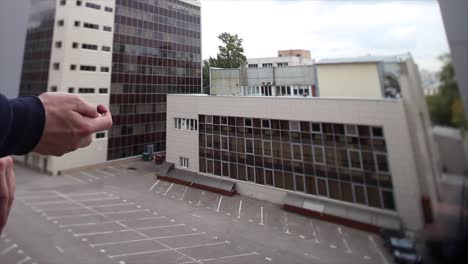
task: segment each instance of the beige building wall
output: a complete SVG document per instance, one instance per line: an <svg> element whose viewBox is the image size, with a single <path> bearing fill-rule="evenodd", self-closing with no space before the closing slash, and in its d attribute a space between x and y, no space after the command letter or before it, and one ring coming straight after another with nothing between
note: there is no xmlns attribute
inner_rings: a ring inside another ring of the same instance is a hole
<svg viewBox="0 0 468 264"><path fill-rule="evenodd" d="M52 87L59 92L69 92L69 87L85 100L94 105L102 104L109 108L112 59L113 36L115 11L115 0L92 0L83 1L81 6L77 6L75 2L68 1L66 5L61 6L58 0L56 4L55 23L51 53L51 62L48 81L48 91L54 91ZM104 138L97 139L94 134L92 145L61 157L45 156L31 154L19 159L31 166L42 170L54 175L63 170L100 163L105 162L107 158L108 134L106 130ZM80 65L96 66L96 72L80 71ZM91 29L83 27L86 22L100 25L98 30ZM95 93L78 93L79 88L95 88ZM82 49L82 44L90 44L99 46L97 50ZM101 6L100 10L84 6L86 2L97 4ZM106 46L111 48L110 52L103 51L101 46ZM101 72L100 67L108 67L110 72ZM103 26L112 27L112 32L104 31ZM53 67L53 63L60 63L60 67L57 71ZM103 7L111 7L113 12L106 12ZM58 20L64 20L63 26L56 25ZM78 48L72 48L73 41L79 44ZM106 93L99 93L100 88L108 89ZM54 46L57 41L62 41L61 47ZM77 65L75 71L70 68L71 64ZM75 21L80 21L80 26L75 26Z"/></svg>
<svg viewBox="0 0 468 264"><path fill-rule="evenodd" d="M357 63L349 64L344 63L340 64L316 64L317 70L318 85L319 97L337 97L344 98L348 97L357 98L382 98L381 81L378 67L378 63Z"/></svg>
<svg viewBox="0 0 468 264"><path fill-rule="evenodd" d="M413 131L408 129L405 107L401 99L394 100L308 98L275 98L253 97L215 96L168 95L167 128L167 161L174 163L176 168L180 168L179 163L179 157L189 158L190 164L189 171L198 172L198 131L181 131L175 129L173 121L174 117L198 118L198 114L234 116L275 119L346 123L351 124L378 125L383 127L387 146L388 156L394 189L396 211L382 210L301 193L294 192L295 194L307 197L324 207L325 213L381 226L396 228L401 225L410 230L417 230L423 227L424 223L420 199L421 195L420 184L424 177L418 177L418 169L412 143ZM250 183L236 181L238 191L242 194L260 199L281 203L288 191L271 187L255 185ZM227 180L233 179L221 178Z"/></svg>

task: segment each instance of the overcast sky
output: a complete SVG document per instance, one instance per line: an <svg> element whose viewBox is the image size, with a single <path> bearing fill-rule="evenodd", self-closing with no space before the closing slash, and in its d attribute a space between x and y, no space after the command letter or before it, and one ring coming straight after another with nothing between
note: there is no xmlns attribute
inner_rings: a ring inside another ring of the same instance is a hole
<svg viewBox="0 0 468 264"><path fill-rule="evenodd" d="M439 55L448 51L448 45L438 4L436 0L403 0L399 1L381 0L351 0L329 1L309 0L305 1L295 0L201 0L202 6L202 57L216 56L220 42L216 39L221 32L237 33L244 41L245 54L248 58L277 56L277 50L286 49L309 49L313 58L322 58L360 56L368 54L375 55L390 55L411 52L420 68L435 71L441 67L437 59Z"/></svg>

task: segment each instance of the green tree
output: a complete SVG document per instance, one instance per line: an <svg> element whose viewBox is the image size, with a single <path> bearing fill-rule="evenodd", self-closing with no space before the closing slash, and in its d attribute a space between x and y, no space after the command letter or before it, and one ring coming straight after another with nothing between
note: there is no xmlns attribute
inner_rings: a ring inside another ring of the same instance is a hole
<svg viewBox="0 0 468 264"><path fill-rule="evenodd" d="M455 71L450 57L447 53L439 57L439 59L443 64L440 75L440 80L439 93L436 95L426 97L427 103L431 118L434 124L449 126L460 127L464 126L466 123L463 113L463 109L457 83L455 77Z"/></svg>
<svg viewBox="0 0 468 264"><path fill-rule="evenodd" d="M242 46L243 39L239 38L238 34L232 34L224 32L218 36L218 39L222 41L222 45L218 46L219 50L215 59L211 57L203 62L203 89L205 93L209 93L209 87L210 83L209 76L209 67L228 68L239 68L247 62L246 56L244 54L244 50Z"/></svg>

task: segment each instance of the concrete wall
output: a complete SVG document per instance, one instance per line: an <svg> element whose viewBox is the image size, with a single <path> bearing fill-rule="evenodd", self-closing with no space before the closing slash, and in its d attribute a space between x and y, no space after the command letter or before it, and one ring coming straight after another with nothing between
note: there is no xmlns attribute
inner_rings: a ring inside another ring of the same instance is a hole
<svg viewBox="0 0 468 264"><path fill-rule="evenodd" d="M319 93L321 97L341 97L364 98L382 98L382 92L379 71L377 63L355 63L353 64L317 64L318 87Z"/></svg>
<svg viewBox="0 0 468 264"><path fill-rule="evenodd" d="M174 163L178 166L180 156L189 158L191 164L190 171L198 172L198 133L174 130L173 117L179 117L196 118L198 114L212 115L241 116L257 118L270 118L277 119L374 125L383 127L387 145L390 168L392 175L396 208L395 214L385 210L364 207L358 210L350 210L356 206L347 203L331 200L325 203L330 213L337 215L347 215L352 219L369 223L387 223L389 227L395 224L396 214L400 217L404 227L414 231L423 227L423 217L420 203L421 193L420 187L422 179L418 177L418 171L411 142L413 136L408 128L405 108L402 100L329 99L321 98L276 98L254 97L210 96L168 95L167 160ZM260 192L263 186L255 186L255 189L240 187L244 193L260 198L273 201L282 200L278 195L284 195L284 190ZM299 194L318 201L324 200L308 194Z"/></svg>
<svg viewBox="0 0 468 264"><path fill-rule="evenodd" d="M464 145L464 141L459 130L455 128L447 127L433 127L433 134L440 154L441 164L442 168L446 168L446 173L450 174L454 174L463 175L464 171L468 169L468 158L465 152Z"/></svg>

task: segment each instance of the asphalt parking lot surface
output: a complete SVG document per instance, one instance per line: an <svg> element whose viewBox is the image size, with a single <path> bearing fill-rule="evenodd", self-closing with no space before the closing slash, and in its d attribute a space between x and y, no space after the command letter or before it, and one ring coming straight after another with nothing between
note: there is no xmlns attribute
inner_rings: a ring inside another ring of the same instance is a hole
<svg viewBox="0 0 468 264"><path fill-rule="evenodd" d="M392 263L378 236L369 233L287 212L278 205L239 195L229 197L176 184L156 180L152 163L136 161L125 161L117 163L110 163L54 177L44 175L16 165L17 185L17 195L8 223L0 240L0 264L76 263L113 263L117 264L172 263L217 263L222 264L237 263Z"/></svg>

